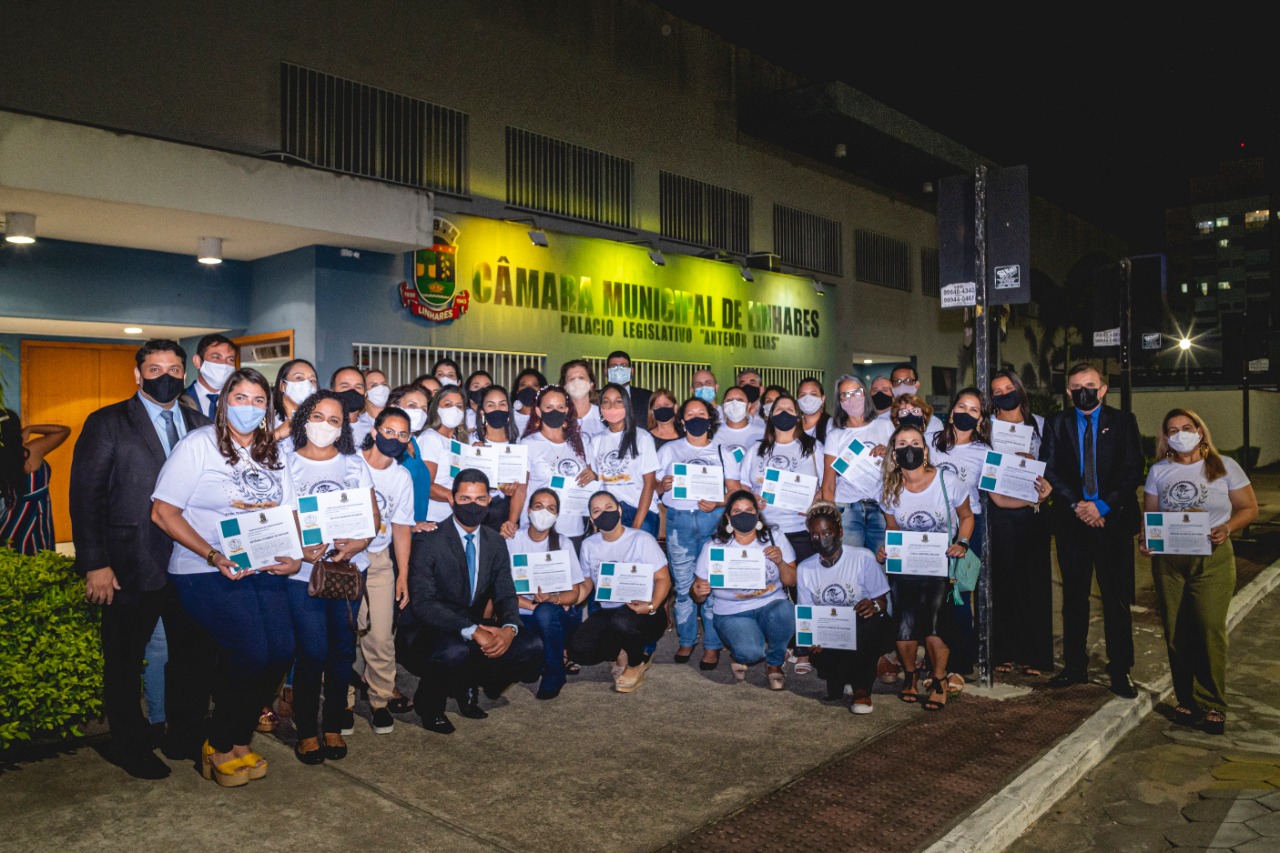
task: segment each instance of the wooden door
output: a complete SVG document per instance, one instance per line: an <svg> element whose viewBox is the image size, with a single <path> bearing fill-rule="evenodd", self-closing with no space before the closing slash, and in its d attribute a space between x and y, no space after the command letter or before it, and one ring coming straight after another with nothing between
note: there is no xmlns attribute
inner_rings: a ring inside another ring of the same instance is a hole
<svg viewBox="0 0 1280 853"><path fill-rule="evenodd" d="M68 440L46 458L52 470L50 489L55 538L61 542L70 542L71 536L68 495L73 450L86 417L99 408L129 397L138 390L133 375L137 345L112 345L23 340L20 351L21 395L22 424L64 424L73 430Z"/></svg>

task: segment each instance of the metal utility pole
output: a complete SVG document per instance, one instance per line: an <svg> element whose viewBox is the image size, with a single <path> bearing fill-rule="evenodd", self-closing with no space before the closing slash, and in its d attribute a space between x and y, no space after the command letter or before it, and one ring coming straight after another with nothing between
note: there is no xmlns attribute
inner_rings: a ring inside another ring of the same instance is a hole
<svg viewBox="0 0 1280 853"><path fill-rule="evenodd" d="M1132 266L1130 258L1125 257L1120 260L1120 321L1121 331L1120 354L1121 390L1121 410L1126 413L1130 413L1132 406L1132 366L1131 349L1133 333L1132 290Z"/></svg>
<svg viewBox="0 0 1280 853"><path fill-rule="evenodd" d="M976 286L976 296L974 329L976 385L980 388L988 387L991 374L989 337L991 322L988 305L986 210L987 172L986 166L979 165L975 170L975 205L974 214L975 260L974 279ZM992 597L990 567L989 498L984 491L981 495L984 510L976 523L983 525L980 582L976 591L979 631L979 672L980 684L988 689L993 685L992 640Z"/></svg>

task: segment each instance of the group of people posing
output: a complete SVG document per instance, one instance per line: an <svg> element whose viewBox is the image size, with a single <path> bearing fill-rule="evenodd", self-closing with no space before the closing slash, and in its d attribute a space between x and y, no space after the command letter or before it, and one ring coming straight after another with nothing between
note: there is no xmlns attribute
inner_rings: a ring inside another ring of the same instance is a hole
<svg viewBox="0 0 1280 853"><path fill-rule="evenodd" d="M536 683L538 700L554 700L581 666L608 664L617 693L643 686L658 640L674 622L676 663L689 663L701 642L700 669L715 670L727 650L736 681L760 664L769 690L785 690L787 665L826 680L828 699L870 714L877 669L892 650L904 673L898 699L940 712L975 666L975 614L969 593L954 593L948 572L915 572L901 559L904 534L937 534L948 563L990 548L995 654L1002 670L1040 676L1053 667L1049 544L1054 531L1063 578L1064 666L1050 685L1085 681L1089 588L1095 567L1102 590L1112 690L1131 696L1133 549L1143 465L1135 419L1105 406L1105 379L1088 364L1071 369L1067 385L1074 406L1044 423L1015 373L999 371L986 389L962 389L939 420L907 363L870 382L843 374L828 389L815 377L791 389L764 385L759 373L744 370L723 392L711 371L697 370L687 393L634 387L628 354L610 354L603 384L585 359L566 362L554 380L526 368L507 389L482 370L465 376L446 358L412 382L394 387L379 369L339 368L324 387L309 361L286 362L273 380L236 364L234 343L215 334L202 339L193 360L200 376L185 386L186 353L174 341L150 340L136 353L138 395L90 415L75 449L71 503L77 559L89 600L106 606L103 629L108 714L119 764L135 775L154 779L170 772L152 751L151 728L139 709L138 674L160 619L168 647L163 685L167 756L198 756L206 778L235 787L267 774L267 761L250 747L254 731L271 730L282 704L295 720L297 760L310 765L345 757L357 693L367 695L374 732L392 732L396 714L415 710L427 730L449 734L448 700L466 717L483 718L480 693L495 699L514 682ZM1215 452L1203 421L1186 409L1167 416L1147 488L1146 508L1213 513L1210 557L1154 557L1182 718L1222 728L1226 608L1235 575L1228 536L1257 515L1251 489L1239 466ZM368 535L312 542L249 570L221 546L227 521L292 507L326 492L366 492L374 512ZM1029 434L1021 455L1047 465L1032 493L1016 499L979 488L995 429ZM807 618L797 631L797 609L849 609L855 642L815 644ZM318 594L311 574L334 563L356 567L366 591L357 602ZM396 662L420 678L412 698L396 690ZM992 536L983 542L985 502Z"/></svg>

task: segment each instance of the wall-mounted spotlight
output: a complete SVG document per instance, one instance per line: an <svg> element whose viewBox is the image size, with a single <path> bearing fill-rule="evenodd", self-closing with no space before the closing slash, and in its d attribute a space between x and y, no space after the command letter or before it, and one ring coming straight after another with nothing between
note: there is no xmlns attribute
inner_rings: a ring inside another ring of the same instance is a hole
<svg viewBox="0 0 1280 853"><path fill-rule="evenodd" d="M216 265L222 263L222 239L215 237L201 237L198 241L198 248L197 259L199 263L209 265Z"/></svg>
<svg viewBox="0 0 1280 853"><path fill-rule="evenodd" d="M17 244L33 244L36 238L35 221L35 214L24 212L6 212L5 217L5 238L6 242Z"/></svg>
<svg viewBox="0 0 1280 853"><path fill-rule="evenodd" d="M751 268L744 264L739 266L739 271L743 280L749 282L754 282L754 276Z"/></svg>
<svg viewBox="0 0 1280 853"><path fill-rule="evenodd" d="M825 297L826 293L822 282L816 279L812 279L811 281L815 293L820 297Z"/></svg>
<svg viewBox="0 0 1280 853"><path fill-rule="evenodd" d="M651 248L648 252L648 256L653 263L658 266L665 266L666 263L665 258L661 251L655 248Z"/></svg>
<svg viewBox="0 0 1280 853"><path fill-rule="evenodd" d="M529 239L534 246L541 247L549 247L549 242L546 233L540 229L535 228L528 232Z"/></svg>

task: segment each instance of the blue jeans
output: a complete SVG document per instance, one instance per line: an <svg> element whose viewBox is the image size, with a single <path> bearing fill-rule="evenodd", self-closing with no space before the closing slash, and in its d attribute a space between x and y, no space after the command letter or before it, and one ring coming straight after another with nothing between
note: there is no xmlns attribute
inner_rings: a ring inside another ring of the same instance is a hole
<svg viewBox="0 0 1280 853"><path fill-rule="evenodd" d="M713 534L720 513L704 513L698 510L677 510L667 507L667 547L670 569L676 595L674 617L680 646L693 648L697 643L697 608L689 593L694 580L696 563L703 547ZM711 608L704 608L704 649L713 650L723 648L719 636L712 629Z"/></svg>
<svg viewBox="0 0 1280 853"><path fill-rule="evenodd" d="M651 510L647 512L640 529L656 538L659 532L659 517L657 512ZM637 513L637 508L629 503L619 501L622 516L621 523L627 527L631 527Z"/></svg>
<svg viewBox="0 0 1280 853"><path fill-rule="evenodd" d="M788 599L780 599L748 611L728 615L722 614L716 618L718 630L723 641L731 650L734 660L741 664L754 664L763 659L768 665L780 667L785 663L788 643L794 633L795 626L793 606Z"/></svg>
<svg viewBox="0 0 1280 853"><path fill-rule="evenodd" d="M165 722L165 667L168 661L168 647L162 619L158 621L144 652L146 662L143 673L144 691L148 721L153 725Z"/></svg>
<svg viewBox="0 0 1280 853"><path fill-rule="evenodd" d="M355 634L351 623L361 603L312 597L308 592L308 583L291 579L287 582L289 603L296 639L296 658L293 676L294 704L294 721L300 738L317 737L322 683L324 688L323 732L340 732L343 712L347 706L347 689L355 656Z"/></svg>
<svg viewBox="0 0 1280 853"><path fill-rule="evenodd" d="M273 575L253 575L234 581L217 572L170 575L183 609L210 637L218 650L212 685L214 709L209 730L209 743L216 752L229 752L234 745L249 745L263 708L271 703L281 679L294 654L294 636L286 585L301 586L305 594L306 585Z"/></svg>
<svg viewBox="0 0 1280 853"><path fill-rule="evenodd" d="M567 610L550 602L543 602L536 607L531 615L520 615L524 628L541 637L543 645L544 660L539 691L547 691L561 689L567 680L564 664L565 648L569 638L581 623L581 613L576 605Z"/></svg>
<svg viewBox="0 0 1280 853"><path fill-rule="evenodd" d="M877 504L861 501L839 504L842 512L843 540L845 545L865 548L875 553L884 544L886 527L884 516Z"/></svg>

